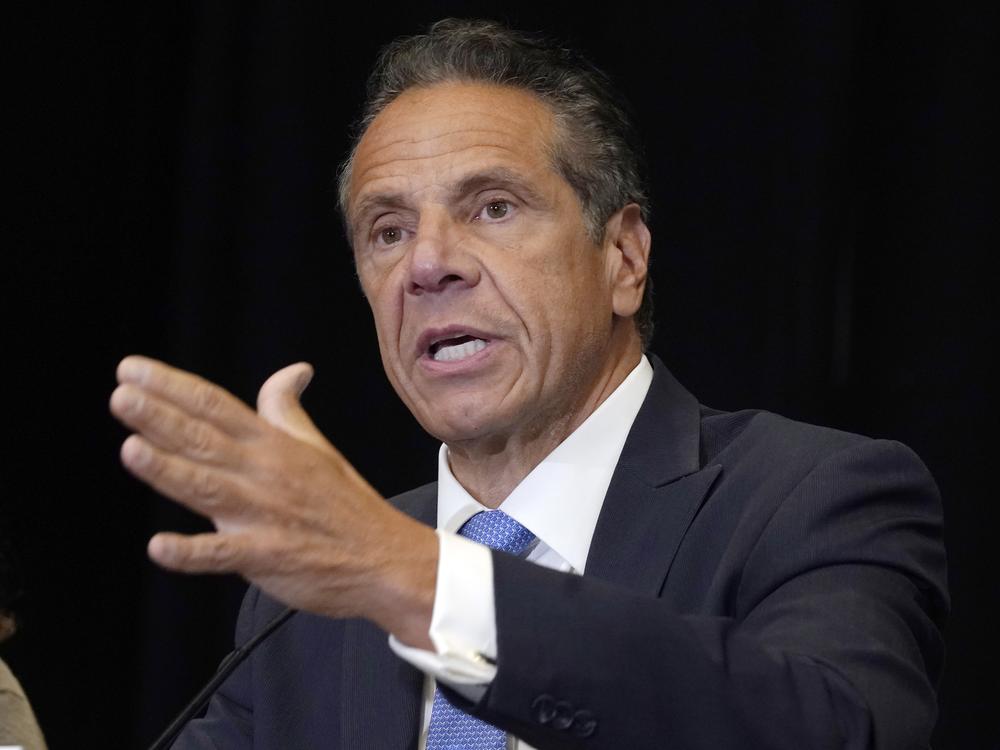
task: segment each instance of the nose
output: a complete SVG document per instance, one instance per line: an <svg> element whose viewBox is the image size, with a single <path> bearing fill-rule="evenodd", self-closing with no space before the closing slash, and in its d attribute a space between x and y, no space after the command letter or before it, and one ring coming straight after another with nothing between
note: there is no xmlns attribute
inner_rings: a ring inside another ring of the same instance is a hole
<svg viewBox="0 0 1000 750"><path fill-rule="evenodd" d="M415 296L453 291L473 287L479 282L480 272L475 258L465 246L466 239L461 229L450 217L442 215L426 215L421 217L417 230L417 236L410 253L407 292Z"/></svg>

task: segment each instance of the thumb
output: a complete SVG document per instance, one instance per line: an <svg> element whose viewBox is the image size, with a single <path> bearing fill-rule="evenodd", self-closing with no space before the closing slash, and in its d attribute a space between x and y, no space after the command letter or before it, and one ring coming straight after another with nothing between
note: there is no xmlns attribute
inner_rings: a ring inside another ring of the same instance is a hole
<svg viewBox="0 0 1000 750"><path fill-rule="evenodd" d="M314 371L311 365L303 361L286 367L272 374L260 388L257 399L257 412L266 421L296 438L324 450L331 450L332 446L321 433L301 405L299 398L313 377Z"/></svg>

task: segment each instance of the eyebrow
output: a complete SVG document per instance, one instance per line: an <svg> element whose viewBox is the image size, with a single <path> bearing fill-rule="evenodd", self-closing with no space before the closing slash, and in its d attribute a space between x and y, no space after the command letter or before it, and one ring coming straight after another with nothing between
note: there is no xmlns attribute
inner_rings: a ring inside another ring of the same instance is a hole
<svg viewBox="0 0 1000 750"><path fill-rule="evenodd" d="M409 206L403 193L375 193L363 198L355 210L351 211L348 215L349 223L353 233L362 218L376 209L392 209L405 210Z"/></svg>
<svg viewBox="0 0 1000 750"><path fill-rule="evenodd" d="M473 173L460 180L450 191L451 201L456 202L473 193L492 188L508 189L523 195L529 200L536 202L545 202L543 196L532 187L521 173L504 167L496 167Z"/></svg>
<svg viewBox="0 0 1000 750"><path fill-rule="evenodd" d="M469 174L461 179L448 190L448 202L455 203L473 193L492 188L511 190L523 196L530 201L548 205L548 201L537 190L533 189L521 173L504 167L495 167ZM383 192L365 196L359 203L357 207L349 216L351 228L356 228L365 216L377 209L409 210L413 205L407 200L406 194L398 192Z"/></svg>

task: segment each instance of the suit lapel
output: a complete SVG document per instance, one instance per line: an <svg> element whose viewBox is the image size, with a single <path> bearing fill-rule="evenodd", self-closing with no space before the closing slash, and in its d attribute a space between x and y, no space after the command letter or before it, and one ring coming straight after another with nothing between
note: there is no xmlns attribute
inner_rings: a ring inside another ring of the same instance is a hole
<svg viewBox="0 0 1000 750"><path fill-rule="evenodd" d="M721 469L721 465L700 468L700 411L696 400L678 383L655 356L649 356L654 368L653 383L626 441L595 530L585 573L645 595L659 595L680 543ZM345 622L342 742L343 748L417 748L422 707L423 674L396 656L389 647L385 633L364 620L353 620ZM396 506L430 526L436 526L436 485L428 485L396 499Z"/></svg>
<svg viewBox="0 0 1000 750"><path fill-rule="evenodd" d="M681 541L719 473L721 465L700 468L700 409L697 402L672 376L659 359L651 355L654 371L653 382L630 432L608 491L591 545L585 573L648 596L658 596Z"/></svg>
<svg viewBox="0 0 1000 750"><path fill-rule="evenodd" d="M424 674L396 656L389 647L386 633L365 620L350 620L345 622L343 646L342 727L341 746L346 749L361 748L416 748L419 735ZM425 524L435 526L436 485L427 485L393 500L398 507Z"/></svg>
<svg viewBox="0 0 1000 750"><path fill-rule="evenodd" d="M361 748L416 748L420 722L423 674L396 656L388 646L386 633L365 620L352 620L345 623L344 654L343 714L342 719L343 736L342 747L346 749Z"/></svg>

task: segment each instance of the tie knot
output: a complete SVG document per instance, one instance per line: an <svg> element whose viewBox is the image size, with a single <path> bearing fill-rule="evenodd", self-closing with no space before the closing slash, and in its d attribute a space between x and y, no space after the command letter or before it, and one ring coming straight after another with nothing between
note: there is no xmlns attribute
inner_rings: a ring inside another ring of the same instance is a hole
<svg viewBox="0 0 1000 750"><path fill-rule="evenodd" d="M459 530L459 534L473 541L487 546L493 549L520 556L535 540L534 534L510 516L499 510L482 511L471 517Z"/></svg>

